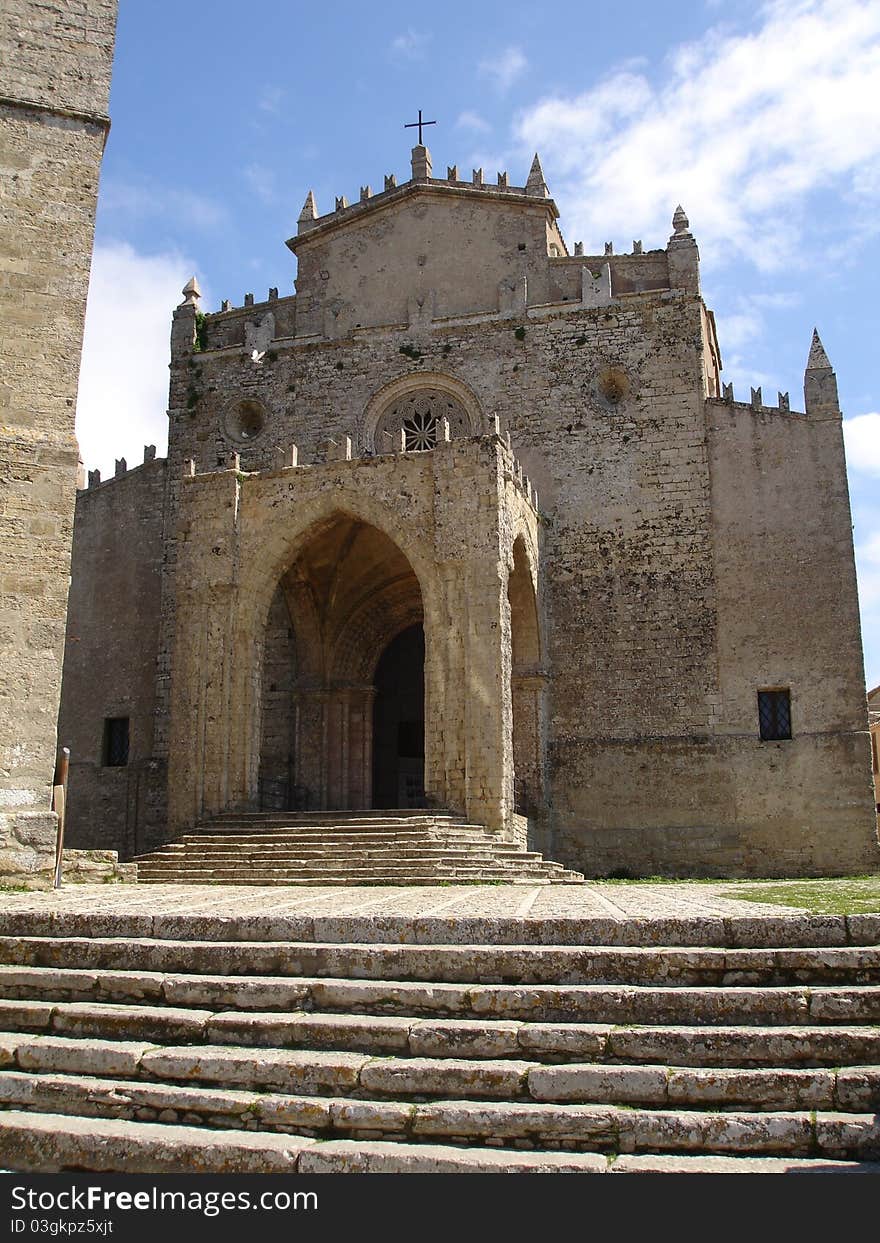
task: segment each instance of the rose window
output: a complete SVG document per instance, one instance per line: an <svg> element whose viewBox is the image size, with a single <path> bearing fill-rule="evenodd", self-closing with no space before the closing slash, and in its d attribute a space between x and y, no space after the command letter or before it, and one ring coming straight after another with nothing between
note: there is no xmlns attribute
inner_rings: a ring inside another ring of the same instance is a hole
<svg viewBox="0 0 880 1243"><path fill-rule="evenodd" d="M441 419L448 419L451 437L470 435L470 419L461 403L446 393L434 390L422 390L405 396L393 404L381 419L376 429L375 442L376 451L381 453L399 449L399 435L402 428L406 451L426 451L434 448L440 437Z"/></svg>

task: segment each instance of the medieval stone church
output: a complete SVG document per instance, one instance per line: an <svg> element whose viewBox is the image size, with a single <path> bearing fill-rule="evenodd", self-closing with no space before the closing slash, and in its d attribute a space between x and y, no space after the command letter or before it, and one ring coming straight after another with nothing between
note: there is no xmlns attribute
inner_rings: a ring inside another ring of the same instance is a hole
<svg viewBox="0 0 880 1243"><path fill-rule="evenodd" d="M227 810L447 809L508 842L527 843L585 874L757 875L859 872L878 864L849 505L835 376L817 335L808 354L802 414L755 391L743 402L723 383L714 317L701 298L698 246L680 207L666 248L590 255L567 245L537 156L524 186L434 171L427 147L413 148L411 175L321 214L310 192L289 245L297 260L296 292L202 314L194 281L173 316L168 460L148 448L143 463L102 482L95 471L78 495L59 739L72 750L70 842L116 848L129 858Z"/></svg>

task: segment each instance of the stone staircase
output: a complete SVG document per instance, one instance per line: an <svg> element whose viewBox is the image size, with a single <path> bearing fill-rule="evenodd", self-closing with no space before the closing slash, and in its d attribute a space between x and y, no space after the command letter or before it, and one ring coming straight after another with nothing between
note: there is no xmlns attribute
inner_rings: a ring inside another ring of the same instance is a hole
<svg viewBox="0 0 880 1243"><path fill-rule="evenodd" d="M51 911L0 916L0 1167L18 1171L554 1172L727 1171L880 1172L880 918L731 919L720 920L480 919L267 916L254 919L167 915L90 915Z"/></svg>
<svg viewBox="0 0 880 1243"><path fill-rule="evenodd" d="M446 812L376 811L370 812L289 813L285 812L227 813L202 824L179 839L137 859L138 877L141 882L270 885L409 885L470 882L537 883L583 883L583 875L498 838L479 825L467 823Z"/></svg>

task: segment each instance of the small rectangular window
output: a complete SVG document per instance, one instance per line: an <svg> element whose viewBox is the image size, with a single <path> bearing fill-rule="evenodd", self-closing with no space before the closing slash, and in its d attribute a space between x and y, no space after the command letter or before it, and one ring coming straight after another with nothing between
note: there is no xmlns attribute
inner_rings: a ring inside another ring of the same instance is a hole
<svg viewBox="0 0 880 1243"><path fill-rule="evenodd" d="M104 722L103 753L102 760L103 766L114 767L119 767L128 765L129 751L129 718L107 718Z"/></svg>
<svg viewBox="0 0 880 1243"><path fill-rule="evenodd" d="M789 689L757 691L760 738L765 741L776 740L787 740L792 738L790 695Z"/></svg>

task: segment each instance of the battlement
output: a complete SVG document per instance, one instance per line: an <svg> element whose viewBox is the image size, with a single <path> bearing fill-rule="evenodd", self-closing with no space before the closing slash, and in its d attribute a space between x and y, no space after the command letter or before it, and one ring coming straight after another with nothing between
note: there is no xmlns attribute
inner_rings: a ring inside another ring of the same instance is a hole
<svg viewBox="0 0 880 1243"><path fill-rule="evenodd" d="M735 400L733 383L724 383L722 387L722 396L710 398L714 405L730 408L732 410L758 412L769 415L784 414L800 419L807 418L805 412L790 409L790 398L788 392L778 392L776 405L771 405L763 402L762 387L752 388L749 402Z"/></svg>
<svg viewBox="0 0 880 1243"><path fill-rule="evenodd" d="M836 377L816 329L814 329L804 376L804 412L791 411L789 392L778 392L776 406L764 405L761 386L751 388L749 403L735 401L733 383L721 383L721 397L709 397L713 405L743 411L757 412L762 414L791 416L796 419L838 420L842 417L839 404Z"/></svg>
<svg viewBox="0 0 880 1243"><path fill-rule="evenodd" d="M385 174L383 191L374 193L371 184L360 186L358 201L350 202L344 194L336 197L333 211L319 215L313 190L309 192L297 223L297 236L286 243L295 252L301 236L337 226L399 201L416 191L432 190L442 194L477 195L484 199L501 201L520 200L530 207L539 199L554 220L559 216L558 208L550 196L537 155L534 159L527 183L522 186L511 186L508 171L497 171L495 181L487 181L483 168L473 169L469 180L460 176L457 165L448 166L445 178L434 177L430 152L426 146L415 146L412 151L412 179L399 184L395 173Z"/></svg>
<svg viewBox="0 0 880 1243"><path fill-rule="evenodd" d="M448 420L442 420L437 444L431 449L407 449L405 435L402 431L396 444L390 436L384 451L376 453L359 452L352 448L356 441L348 435L328 439L322 442L314 461L307 463L301 460L298 445L292 444L275 450L275 462L270 470L242 471L240 453L231 452L225 462L213 470L197 471L195 459L186 459L183 464L183 479L208 482L232 475L248 478L266 478L350 463L355 467L390 458L398 458L413 462L430 461L435 454L454 448L458 451L496 446L501 450L505 477L534 513L538 515L538 494L513 449L509 433L501 434L499 417L495 415L493 430L486 435L456 439L452 442Z"/></svg>
<svg viewBox="0 0 880 1243"><path fill-rule="evenodd" d="M156 445L144 445L144 451L143 462L129 469L125 458L115 459L114 476L102 481L100 469L89 470L87 477L87 486L78 488L78 493L90 492L100 488L103 489L122 479L130 477L156 461L164 467L166 459L156 457Z"/></svg>

